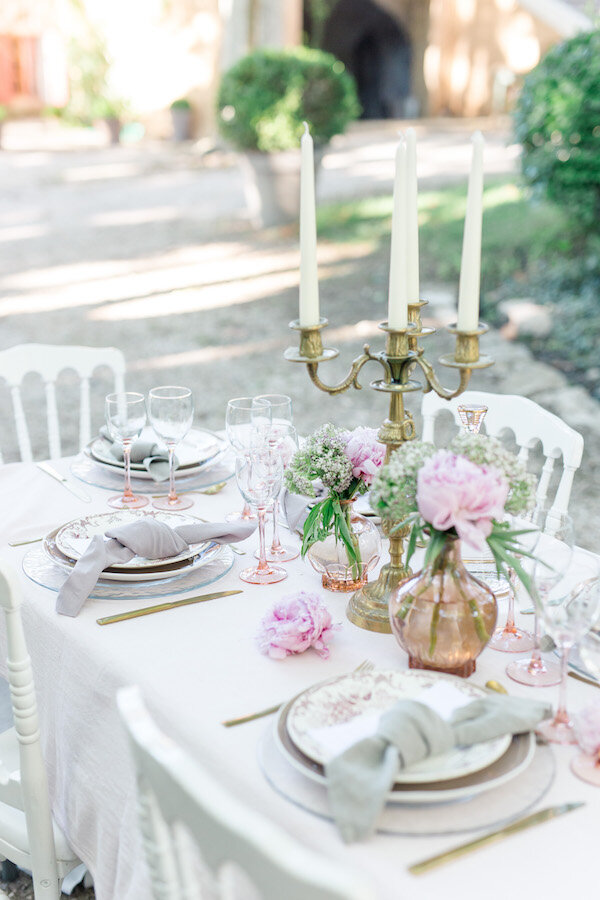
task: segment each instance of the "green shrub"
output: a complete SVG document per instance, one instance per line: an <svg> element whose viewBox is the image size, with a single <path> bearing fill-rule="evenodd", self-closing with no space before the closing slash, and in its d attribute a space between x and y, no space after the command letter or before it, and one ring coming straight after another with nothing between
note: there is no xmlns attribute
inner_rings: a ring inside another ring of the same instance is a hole
<svg viewBox="0 0 600 900"><path fill-rule="evenodd" d="M333 56L321 51L300 47L286 50L266 49L257 50L239 61L223 75L218 96L219 125L222 136L239 149L253 149L268 152L298 148L303 129L303 122L307 121L316 144L325 144L336 134L342 132L350 121L356 118L360 110L353 78L347 73L343 64Z"/></svg>
<svg viewBox="0 0 600 900"><path fill-rule="evenodd" d="M516 137L523 146L522 166L525 179L535 189L545 192L548 197L564 208L581 228L600 231L600 30L580 34L552 48L526 78L515 109L514 118Z"/></svg>

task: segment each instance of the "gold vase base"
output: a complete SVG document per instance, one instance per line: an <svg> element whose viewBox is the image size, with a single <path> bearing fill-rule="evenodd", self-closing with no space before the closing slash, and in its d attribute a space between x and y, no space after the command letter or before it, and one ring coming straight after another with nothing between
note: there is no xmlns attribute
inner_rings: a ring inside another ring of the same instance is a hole
<svg viewBox="0 0 600 900"><path fill-rule="evenodd" d="M411 568L403 567L394 567L388 564L382 568L378 580L361 588L350 598L346 612L348 620L353 624L366 630L380 633L391 634L392 632L389 620L389 598L400 582L412 574Z"/></svg>
<svg viewBox="0 0 600 900"><path fill-rule="evenodd" d="M333 575L326 573L322 573L322 584L325 589L334 592L353 592L363 587L367 584L367 577L363 577L356 579L344 578L337 575Z"/></svg>
<svg viewBox="0 0 600 900"><path fill-rule="evenodd" d="M409 669L415 669L428 670L441 672L445 674L454 675L459 677L466 678L475 672L476 668L476 661L473 659L469 660L459 667L449 668L425 664L423 661L416 657L409 656Z"/></svg>

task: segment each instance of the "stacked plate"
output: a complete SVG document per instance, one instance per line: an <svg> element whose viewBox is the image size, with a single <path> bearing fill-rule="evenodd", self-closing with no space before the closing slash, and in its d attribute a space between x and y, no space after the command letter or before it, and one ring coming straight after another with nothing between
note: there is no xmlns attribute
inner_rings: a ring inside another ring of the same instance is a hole
<svg viewBox="0 0 600 900"><path fill-rule="evenodd" d="M352 673L314 686L295 697L280 711L275 727L275 740L280 753L288 763L310 780L325 784L325 765L334 752L326 734L329 726L350 722L358 717L372 719L374 728L379 715L401 699L420 699L425 689L445 683L465 695L466 700L474 700L486 695L485 690L460 679L428 671L409 670L405 671L376 671L369 673ZM513 736L508 735L467 748L456 748L446 754L430 758L399 773L387 800L395 804L434 804L467 799L503 785L523 772L533 760L536 745L534 734Z"/></svg>
<svg viewBox="0 0 600 900"><path fill-rule="evenodd" d="M183 513L139 510L117 510L78 518L52 531L44 538L43 548L50 560L65 570L71 571L94 537L111 529L131 522L142 517L149 517L173 527L198 523L198 518ZM100 582L109 581L128 581L132 582L157 581L181 575L207 564L222 552L222 546L213 542L204 541L193 545L175 557L151 560L136 556L128 562L110 567L103 572Z"/></svg>

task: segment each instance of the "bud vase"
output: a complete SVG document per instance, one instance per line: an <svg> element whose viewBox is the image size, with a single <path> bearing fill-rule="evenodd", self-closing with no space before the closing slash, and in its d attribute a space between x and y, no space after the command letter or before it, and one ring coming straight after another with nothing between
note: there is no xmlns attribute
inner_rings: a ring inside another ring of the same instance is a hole
<svg viewBox="0 0 600 900"><path fill-rule="evenodd" d="M344 513L352 538L358 561L349 559L347 548L343 541L337 539L333 532L325 540L316 542L309 548L307 555L314 569L321 574L323 587L331 591L340 592L356 591L367 583L369 571L378 563L381 553L381 540L377 527L367 518L354 512L351 502L345 505Z"/></svg>
<svg viewBox="0 0 600 900"><path fill-rule="evenodd" d="M496 625L497 607L495 596L491 590L467 571L461 559L460 540L449 535L442 551L434 562L401 583L391 595L389 607L392 630L401 647L409 654L409 668L431 669L468 678L475 670L475 661L490 639Z"/></svg>

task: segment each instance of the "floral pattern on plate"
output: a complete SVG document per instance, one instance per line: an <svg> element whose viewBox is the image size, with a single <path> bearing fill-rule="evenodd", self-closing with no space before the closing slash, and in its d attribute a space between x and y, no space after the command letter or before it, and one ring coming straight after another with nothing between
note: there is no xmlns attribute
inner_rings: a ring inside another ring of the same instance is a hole
<svg viewBox="0 0 600 900"><path fill-rule="evenodd" d="M395 671L378 670L368 673L353 673L314 686L298 696L289 711L287 718L288 733L295 746L308 758L324 766L328 760L327 753L311 732L315 729L345 722L364 713L382 712L390 708L400 699L417 699L423 689L433 686L443 680L450 681L455 688L474 700L486 695L484 689L458 678L427 670ZM398 774L396 783L405 784L448 780L470 774L490 765L504 753L510 744L512 736L506 735L494 740L464 748L458 747L445 754L427 759Z"/></svg>
<svg viewBox="0 0 600 900"><path fill-rule="evenodd" d="M56 546L68 558L76 561L82 556L93 537L115 527L124 525L143 517L151 517L172 527L200 523L196 517L182 513L153 510L115 510L107 513L101 513L75 519L61 527L55 537ZM159 565L186 560L198 554L206 542L200 542L192 545L186 550L176 556L150 560L136 556L130 562L121 564L122 569L145 569Z"/></svg>

